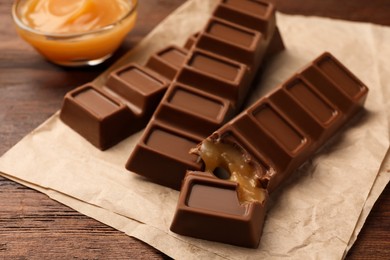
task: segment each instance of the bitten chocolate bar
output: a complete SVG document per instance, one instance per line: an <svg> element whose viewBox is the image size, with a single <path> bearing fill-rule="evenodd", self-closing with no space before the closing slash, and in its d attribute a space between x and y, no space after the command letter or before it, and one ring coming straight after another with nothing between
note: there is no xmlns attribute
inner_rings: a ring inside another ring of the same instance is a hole
<svg viewBox="0 0 390 260"><path fill-rule="evenodd" d="M190 52L186 60L156 110L139 142L135 147L126 165L127 169L156 183L176 189L180 189L186 170L202 171L202 164L196 161L196 156L188 154L189 148L200 142L234 116L240 109L250 89L251 83L264 57L274 54L283 50L284 46L275 22L275 9L273 5L262 1L242 0L240 5L233 1L221 1L216 10L202 31L190 37L185 46ZM229 15L223 12L218 11L222 6L229 9ZM249 8L253 5L260 5L261 13L256 9ZM240 19L233 18L236 14ZM241 18L248 20L243 23Z"/></svg>
<svg viewBox="0 0 390 260"><path fill-rule="evenodd" d="M184 49L174 46L169 46L150 57L145 67L133 63L122 67L111 73L107 81L103 87L99 88L92 83L89 83L67 93L64 100L60 115L61 120L99 149L104 150L109 148L121 141L130 135L140 130L145 127L171 82L184 62L188 51Z"/></svg>
<svg viewBox="0 0 390 260"><path fill-rule="evenodd" d="M184 179L175 215L170 230L179 234L246 247L258 247L264 222L268 196L283 183L286 179L356 115L362 108L368 92L368 88L334 57L328 53L324 53L305 68L285 82L269 95L261 99L200 143L191 153L199 156L204 165L204 172L189 171Z"/></svg>

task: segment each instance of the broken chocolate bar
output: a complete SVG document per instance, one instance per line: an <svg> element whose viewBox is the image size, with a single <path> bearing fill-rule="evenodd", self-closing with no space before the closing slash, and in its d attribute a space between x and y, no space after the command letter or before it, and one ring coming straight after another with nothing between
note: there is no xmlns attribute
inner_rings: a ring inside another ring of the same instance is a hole
<svg viewBox="0 0 390 260"><path fill-rule="evenodd" d="M243 24L232 23L226 16L211 17L203 31L193 35L186 45L191 51L158 107L139 142L135 147L126 165L127 169L156 183L176 189L180 189L186 170L201 170L202 166L193 155L188 155L188 147L202 140L225 123L237 113L242 105L250 89L251 83L264 57L270 52L274 54L284 49L283 43L275 23L275 10L273 5L260 1L255 1L254 4L265 8L265 12L260 13L237 10L236 14L242 17L246 16L255 17L256 22L261 21L262 26L256 26L252 29ZM235 4L231 5L229 1L221 1L220 5L228 5L230 9L235 10ZM244 2L254 2L251 0L240 0ZM272 41L275 46L269 46ZM153 164L147 163L153 161Z"/></svg>
<svg viewBox="0 0 390 260"><path fill-rule="evenodd" d="M198 155L204 164L204 172L189 171L184 180L171 230L176 233L188 236L248 247L258 247L264 222L268 195L284 183L289 176L318 150L362 109L369 89L335 58L330 53L324 53L308 66L292 77L267 96L261 99L200 143L192 152Z"/></svg>
<svg viewBox="0 0 390 260"><path fill-rule="evenodd" d="M80 87L70 92L65 96L60 115L61 120L99 149L104 150L109 148L121 141L130 135L144 128L152 115L168 87L171 79L174 78L184 61L187 54L187 50L174 46L169 46L156 54L151 56L145 67L133 63L122 67L112 72L104 86L99 88L92 83ZM106 105L116 103L116 109L122 111L113 113L113 106Z"/></svg>

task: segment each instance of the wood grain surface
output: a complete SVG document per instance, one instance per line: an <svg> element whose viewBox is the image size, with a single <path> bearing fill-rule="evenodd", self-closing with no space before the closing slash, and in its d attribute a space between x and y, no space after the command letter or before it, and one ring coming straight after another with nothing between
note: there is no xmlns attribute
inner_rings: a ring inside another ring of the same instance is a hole
<svg viewBox="0 0 390 260"><path fill-rule="evenodd" d="M91 68L75 69L65 69L52 64L44 60L29 46L17 36L12 23L11 12L12 0L0 0L0 155L5 152L60 108L63 96L69 90L93 79L138 42L166 16L185 1L181 0L140 0L139 11L139 18L136 29L128 36L122 46L110 61L103 65ZM0 177L0 259L155 259L168 258L164 254L141 242L96 221L50 199L45 195L8 180ZM357 21L365 21L390 26L390 0L384 0L320 0L274 0L279 10L291 14L315 15ZM370 214L356 243L348 255L346 259L388 259L390 254L390 191L387 187Z"/></svg>

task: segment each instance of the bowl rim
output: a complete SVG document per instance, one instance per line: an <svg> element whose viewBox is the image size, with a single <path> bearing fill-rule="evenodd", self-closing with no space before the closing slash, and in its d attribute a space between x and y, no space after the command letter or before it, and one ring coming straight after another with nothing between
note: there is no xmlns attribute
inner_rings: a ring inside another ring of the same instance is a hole
<svg viewBox="0 0 390 260"><path fill-rule="evenodd" d="M97 29L92 30L83 32L69 33L54 33L41 31L30 27L21 20L18 14L18 9L23 1L23 0L15 0L12 6L12 15L13 19L17 26L21 29L40 36L53 38L64 39L64 40L82 37L99 33L103 33L112 29L118 24L132 16L137 9L138 5L138 0L127 0L133 2L133 4L129 11L124 15L114 22ZM25 0L24 1L29 1Z"/></svg>

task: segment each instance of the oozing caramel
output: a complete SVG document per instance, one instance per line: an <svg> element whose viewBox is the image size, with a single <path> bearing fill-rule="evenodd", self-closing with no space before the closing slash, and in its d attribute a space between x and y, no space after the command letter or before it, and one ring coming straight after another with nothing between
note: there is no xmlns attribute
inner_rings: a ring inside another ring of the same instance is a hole
<svg viewBox="0 0 390 260"><path fill-rule="evenodd" d="M265 191L261 186L259 180L260 176L258 176L260 168L252 162L251 162L247 155L243 154L239 149L233 145L216 141L205 140L201 145L198 152L205 165L205 171L215 174L216 171L221 168L229 173L228 180L238 183L238 198L240 203L263 202L265 198Z"/></svg>

